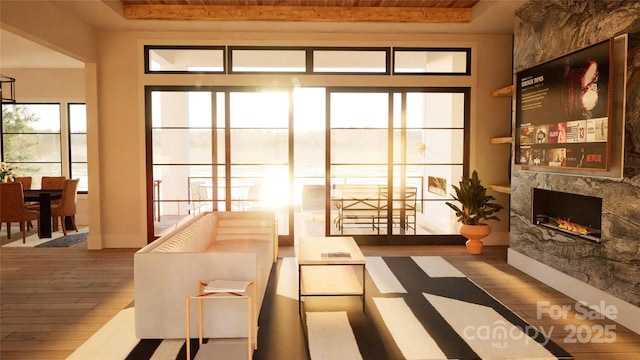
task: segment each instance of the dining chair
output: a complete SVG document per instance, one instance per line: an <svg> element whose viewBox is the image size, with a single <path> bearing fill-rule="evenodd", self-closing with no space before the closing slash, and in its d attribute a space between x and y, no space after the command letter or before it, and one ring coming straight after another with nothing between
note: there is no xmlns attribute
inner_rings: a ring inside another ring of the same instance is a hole
<svg viewBox="0 0 640 360"><path fill-rule="evenodd" d="M207 188L204 181L190 181L188 184L188 190L189 196L187 204L182 205L178 201L178 212L176 218L176 228L180 222L182 215L182 211L185 211L187 215L195 216L195 213L202 212L202 208L206 208L208 206L210 198L209 199Z"/></svg>
<svg viewBox="0 0 640 360"><path fill-rule="evenodd" d="M41 181L41 189L46 190L63 190L66 178L65 176L42 176ZM58 227L57 217L54 217L52 222L53 226L53 231L57 231ZM51 200L51 206L59 206L62 202L61 198L60 200Z"/></svg>
<svg viewBox="0 0 640 360"><path fill-rule="evenodd" d="M22 183L23 190L31 190L33 178L30 176L24 176L22 177L16 177L14 178L16 182L18 182ZM27 229L33 228L33 224L30 220L27 223ZM30 205L34 205L35 204L25 203L28 209Z"/></svg>
<svg viewBox="0 0 640 360"><path fill-rule="evenodd" d="M39 225L39 213L36 211L32 211L27 209L24 203L24 197L22 183L20 182L11 182L7 183L0 183L0 223L5 222L7 223L7 236L10 240L10 222L18 222L20 225L20 230L22 231L23 243L26 243L26 222L34 220L37 220Z"/></svg>
<svg viewBox="0 0 640 360"><path fill-rule="evenodd" d="M42 176L41 181L41 189L48 190L61 190L64 188L65 182L68 179L64 176Z"/></svg>
<svg viewBox="0 0 640 360"><path fill-rule="evenodd" d="M75 218L77 203L77 190L80 179L66 179L62 191L62 197L60 205L51 205L51 214L54 220L60 218L60 220L64 236L68 235L67 232L65 217L68 217L71 221L73 228L77 233L78 229L75 223Z"/></svg>
<svg viewBox="0 0 640 360"><path fill-rule="evenodd" d="M207 200L210 200L208 194L207 189L204 181L193 181L190 185L190 191L191 195L190 199L191 203L191 209L195 215L197 211L201 212L203 207L207 207Z"/></svg>
<svg viewBox="0 0 640 360"><path fill-rule="evenodd" d="M30 176L24 176L22 177L15 177L15 181L21 183L23 187L23 190L30 190L32 186L32 184L33 178Z"/></svg>

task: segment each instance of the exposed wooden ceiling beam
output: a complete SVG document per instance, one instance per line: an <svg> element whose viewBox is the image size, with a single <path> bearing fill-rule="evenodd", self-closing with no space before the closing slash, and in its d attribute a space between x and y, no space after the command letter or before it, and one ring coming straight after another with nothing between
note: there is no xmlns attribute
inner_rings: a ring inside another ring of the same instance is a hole
<svg viewBox="0 0 640 360"><path fill-rule="evenodd" d="M124 14L126 19L135 20L197 20L220 21L298 21L321 22L402 22L425 23L469 23L472 18L472 8L400 7L356 7L334 6L234 6L212 5L140 4L124 4Z"/></svg>

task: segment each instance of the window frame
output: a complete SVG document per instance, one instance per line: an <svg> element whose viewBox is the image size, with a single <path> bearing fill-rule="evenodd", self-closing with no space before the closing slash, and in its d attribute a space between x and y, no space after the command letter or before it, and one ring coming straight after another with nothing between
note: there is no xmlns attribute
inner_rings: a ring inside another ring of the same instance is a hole
<svg viewBox="0 0 640 360"><path fill-rule="evenodd" d="M42 134L49 135L56 135L59 137L60 149L60 162L17 162L14 164L28 163L59 164L60 171L60 175L69 174L70 178L72 175L72 164L77 162L72 162L71 136L70 123L70 107L73 105L86 105L86 102L17 102L15 103L7 103L2 105L12 106L25 105L57 105L59 110L59 131L54 133L33 132L25 133L7 133L4 128L4 124L0 122L0 153L2 161L5 161L5 157L4 138L5 134L19 134L38 135ZM78 194L88 194L88 190L78 190ZM85 133L73 133L76 134L82 134L87 135L86 131ZM86 163L88 164L88 158Z"/></svg>
<svg viewBox="0 0 640 360"><path fill-rule="evenodd" d="M444 76L471 76L471 48L467 47L429 47L425 48L419 47L397 47L393 49L393 62L392 75L397 76L403 76L407 75L412 76L423 76L427 75ZM399 72L395 70L396 58L396 52L462 52L466 53L466 68L465 72Z"/></svg>
<svg viewBox="0 0 640 360"><path fill-rule="evenodd" d="M392 47L318 47L313 49L313 51L329 51L338 52L342 51L347 52L368 52L385 51L385 69L383 72L369 71L318 71L314 71L313 56L313 52L311 53L310 66L310 71L312 74L323 75L390 75L392 67Z"/></svg>
<svg viewBox="0 0 640 360"><path fill-rule="evenodd" d="M227 69L227 46L207 45L144 45L144 73L147 74L225 74ZM149 53L153 50L222 50L222 55L223 67L221 71L199 71L177 70L150 70L150 61L151 57Z"/></svg>
<svg viewBox="0 0 640 360"><path fill-rule="evenodd" d="M237 75L242 74L253 75L257 74L310 75L356 75L419 76L471 76L471 47L465 47L344 47L324 47L292 46L247 46L225 45L144 45L144 74L230 74ZM153 50L221 50L223 54L223 69L218 71L157 70L150 70L150 52ZM233 52L242 50L261 51L305 51L305 71L243 71L233 70ZM385 71L314 71L314 53L323 51L345 52L364 51L385 51ZM396 52L411 52L456 52L465 53L466 64L464 72L401 72L395 70Z"/></svg>
<svg viewBox="0 0 640 360"><path fill-rule="evenodd" d="M73 178L73 164L86 164L87 168L87 183L88 181L88 157L85 162L77 162L72 160L73 156L72 145L72 134L83 134L85 137L85 141L87 144L86 152L88 149L87 135L86 126L85 122L85 132L81 133L77 132L72 132L71 127L71 106L76 105L85 105L85 114L86 112L86 103L82 102L68 102L67 105L67 126L68 164L69 178ZM87 190L78 190L79 194L88 194L88 182L87 184Z"/></svg>
<svg viewBox="0 0 640 360"><path fill-rule="evenodd" d="M60 168L61 176L64 172L64 147L62 133L63 135L62 118L63 118L62 105L60 102L17 102L2 104L4 106L19 106L24 105L28 106L33 105L58 105L58 117L59 121L58 128L58 132L34 132L20 133L6 132L4 128L4 118L0 124L0 149L2 162L4 162L6 158L5 153L5 135L21 134L24 135L57 135L59 139L59 156L60 162L52 161L41 161L35 162L33 161L29 162L25 161L19 162L10 162L13 164L22 164L26 163L41 164L59 164Z"/></svg>
<svg viewBox="0 0 640 360"><path fill-rule="evenodd" d="M310 49L307 47L286 47L264 46L229 46L227 53L227 62L228 66L227 73L230 74L290 74L292 75L309 74L309 53ZM234 64L233 60L234 56L234 51L305 51L305 71L242 71L234 70Z"/></svg>

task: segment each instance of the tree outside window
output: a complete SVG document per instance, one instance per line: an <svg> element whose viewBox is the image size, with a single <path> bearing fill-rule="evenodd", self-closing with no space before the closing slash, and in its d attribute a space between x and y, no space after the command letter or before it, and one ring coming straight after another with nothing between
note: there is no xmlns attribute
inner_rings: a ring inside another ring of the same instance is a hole
<svg viewBox="0 0 640 360"><path fill-rule="evenodd" d="M13 164L17 167L16 173L20 176L34 176L34 184L38 184L42 175L62 175L62 169L60 118L60 104L12 104L2 106L2 157L3 161Z"/></svg>

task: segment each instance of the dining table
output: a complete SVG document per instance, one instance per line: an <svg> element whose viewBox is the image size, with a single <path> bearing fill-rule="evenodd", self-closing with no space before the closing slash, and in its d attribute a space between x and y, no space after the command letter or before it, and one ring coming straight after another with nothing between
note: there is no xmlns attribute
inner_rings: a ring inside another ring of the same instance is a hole
<svg viewBox="0 0 640 360"><path fill-rule="evenodd" d="M40 238L52 238L52 228L51 205L51 200L57 200L62 198L62 190L56 189L31 189L27 190L23 190L25 202L38 202L40 205L38 234Z"/></svg>

